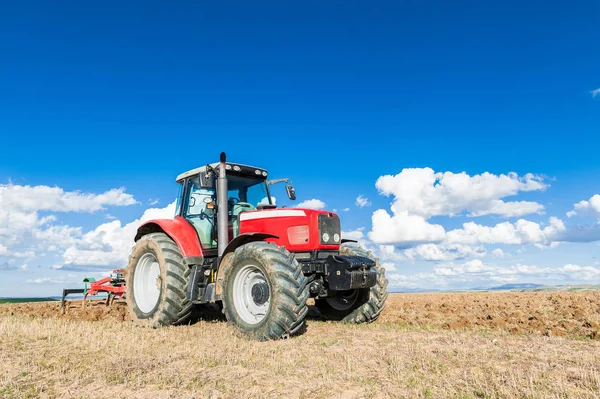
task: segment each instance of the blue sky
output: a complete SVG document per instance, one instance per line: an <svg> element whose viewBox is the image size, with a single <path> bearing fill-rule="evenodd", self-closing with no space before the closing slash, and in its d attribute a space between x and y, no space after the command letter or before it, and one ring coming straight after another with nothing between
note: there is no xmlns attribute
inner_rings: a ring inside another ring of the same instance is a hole
<svg viewBox="0 0 600 399"><path fill-rule="evenodd" d="M435 285L449 287L496 284L502 275L518 276L515 281L560 283L561 279L583 282L600 279L591 269L570 274L559 268L568 264L598 269L595 202L571 217L565 215L578 203L600 193L598 158L600 99L591 93L600 87L600 31L596 28L600 5L596 2L399 2L261 2L213 3L105 2L95 5L79 2L17 2L0 4L0 179L5 228L0 247L0 295L55 294L60 287L88 273L102 273L119 263L65 265L68 248L94 248L117 260L119 245L103 237L86 240L83 235L114 219L124 226L140 218L148 207L164 208L174 200L177 188L173 178L180 172L214 160L224 150L233 161L264 166L275 176L292 177L300 200L317 199L341 213L343 230L361 232L365 244L378 253L382 244L372 240L373 214L381 208L397 219L414 193L388 188L395 193L385 196L374 186L380 176L400 174L406 168L431 168L436 172L464 172L471 177L487 172L496 176L516 172L521 180L529 172L543 180L544 188L497 192L492 200L536 202L544 209L511 217L507 212L472 217L469 206L484 199L439 195L424 205L432 207L455 200L466 207L456 215L431 214L408 207L430 225L440 224L447 233L470 221L485 227L521 219L547 227L551 216L560 218L566 231L587 225L585 243L573 243L573 236L523 240L523 244L504 244L508 239L467 245L479 249L478 255L449 260L430 260L417 256L406 258L408 249L431 243L443 252L458 243L447 238L415 242L382 227L397 254L385 261L397 276L394 285ZM123 196L99 201L99 207L59 208L32 190L33 205L15 210L7 198L20 186L48 186L95 196L124 186ZM81 228L64 235L68 242L49 241L49 227ZM15 232L9 228L17 216L30 215L30 231ZM516 264L539 268L534 273L509 274ZM354 203L361 194L372 204L361 208ZM389 208L395 198L400 198L399 214ZM491 252L500 247L506 256L494 257ZM39 224L48 215L54 220Z"/></svg>

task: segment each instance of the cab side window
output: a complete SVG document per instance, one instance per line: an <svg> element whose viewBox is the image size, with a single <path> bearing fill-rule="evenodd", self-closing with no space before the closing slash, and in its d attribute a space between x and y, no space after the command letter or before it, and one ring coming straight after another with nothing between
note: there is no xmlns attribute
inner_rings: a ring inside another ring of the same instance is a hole
<svg viewBox="0 0 600 399"><path fill-rule="evenodd" d="M208 199L214 200L214 190L200 187L200 185L191 178L188 184L188 198L186 198L186 208L184 212L184 217L193 225L197 232L203 248L208 249L216 248L216 241L213 232L213 215L214 209L208 207Z"/></svg>

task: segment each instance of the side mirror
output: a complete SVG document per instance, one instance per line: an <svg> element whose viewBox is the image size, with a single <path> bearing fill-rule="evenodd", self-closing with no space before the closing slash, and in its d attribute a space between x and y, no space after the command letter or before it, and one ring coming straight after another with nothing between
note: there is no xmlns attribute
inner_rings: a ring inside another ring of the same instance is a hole
<svg viewBox="0 0 600 399"><path fill-rule="evenodd" d="M291 185L286 185L286 191L289 199L292 200L296 200L296 196L294 187Z"/></svg>
<svg viewBox="0 0 600 399"><path fill-rule="evenodd" d="M214 184L213 183L213 175L205 171L206 172L200 172L198 180L200 180L196 183L199 187L206 188L213 188Z"/></svg>

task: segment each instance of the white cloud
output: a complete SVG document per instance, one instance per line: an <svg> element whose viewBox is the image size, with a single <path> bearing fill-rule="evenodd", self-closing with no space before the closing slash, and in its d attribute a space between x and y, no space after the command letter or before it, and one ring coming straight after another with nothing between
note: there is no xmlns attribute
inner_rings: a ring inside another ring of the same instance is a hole
<svg viewBox="0 0 600 399"><path fill-rule="evenodd" d="M159 204L159 202L160 202L158 198L150 198L148 201L148 205L153 206Z"/></svg>
<svg viewBox="0 0 600 399"><path fill-rule="evenodd" d="M412 260L416 258L431 261L449 261L463 259L471 257L482 257L486 255L486 250L481 246L474 246L459 244L446 243L438 244L429 243L420 245L414 248L406 249L403 253L406 258Z"/></svg>
<svg viewBox="0 0 600 399"><path fill-rule="evenodd" d="M492 251L492 255L497 258L503 258L505 255L503 250L499 248L497 248Z"/></svg>
<svg viewBox="0 0 600 399"><path fill-rule="evenodd" d="M325 208L326 204L322 201L317 199L309 199L311 200L306 200L296 205L295 207L300 208L318 209L322 209Z"/></svg>
<svg viewBox="0 0 600 399"><path fill-rule="evenodd" d="M379 245L376 252L377 252L378 256L381 261L391 261L400 262L407 261L411 260L404 255L402 251L397 251L394 245Z"/></svg>
<svg viewBox="0 0 600 399"><path fill-rule="evenodd" d="M536 244L549 245L554 241L560 240L560 233L566 230L564 223L559 218L551 217L549 221L549 225L543 228L540 224L522 219L519 219L516 223L504 222L500 223L492 227L480 225L473 222L464 223L462 229L456 229L447 233L446 240L452 243L458 243L470 245L483 244Z"/></svg>
<svg viewBox="0 0 600 399"><path fill-rule="evenodd" d="M408 212L400 212L391 216L384 210L379 209L372 214L372 230L369 234L369 238L375 243L380 244L394 244L401 245L422 243L429 242L437 242L443 240L445 233L444 228L440 225L428 223L423 216L408 214Z"/></svg>
<svg viewBox="0 0 600 399"><path fill-rule="evenodd" d="M593 90L589 93L591 93L593 98L595 98L595 97L600 95L600 88Z"/></svg>
<svg viewBox="0 0 600 399"><path fill-rule="evenodd" d="M120 225L119 220L103 224L91 232L85 233L82 227L72 226L60 223L58 213L91 213L102 210L110 206L125 206L137 203L132 195L126 193L123 188L109 190L100 194L75 191L68 192L58 187L40 186L20 186L12 184L0 185L0 260L9 259L0 265L0 270L9 271L21 270L34 275L23 282L40 285L81 283L81 276L64 275L60 277L43 275L51 270L64 269L87 270L79 266L73 267L73 262L64 267L64 262L56 263L66 253L75 256L88 254L88 258L77 262L83 264L97 260L112 267L117 267L127 260L128 250L133 246L133 235L127 240L124 235L113 234L117 228L110 230L109 226ZM86 250L95 251L96 259L91 259ZM35 261L37 266L30 271L28 265ZM125 253L124 258L117 260L120 256L115 254Z"/></svg>
<svg viewBox="0 0 600 399"><path fill-rule="evenodd" d="M74 274L69 273L69 274L65 276L55 277L44 277L28 279L25 282L28 284L45 284L43 285L49 284L53 285L54 284L81 284L83 279Z"/></svg>
<svg viewBox="0 0 600 399"><path fill-rule="evenodd" d="M561 281L582 282L592 282L600 277L600 268L589 266L581 266L569 264L561 267L540 267L533 265L515 264L508 267L501 267L496 265L483 263L480 259L476 259L461 264L447 263L434 267L434 275L443 276L446 280L456 282L480 282L493 281L501 283L521 281L527 282L527 279L557 280Z"/></svg>
<svg viewBox="0 0 600 399"><path fill-rule="evenodd" d="M391 289L398 288L423 288L425 287L430 288L434 286L445 286L447 283L444 277L436 275L432 273L427 273L425 272L413 274L407 274L397 273L392 270L392 273L386 273L386 276L389 280ZM390 266L390 263L385 263L386 267L386 272ZM395 265L392 264L392 268L395 269Z"/></svg>
<svg viewBox="0 0 600 399"><path fill-rule="evenodd" d="M26 283L31 284L60 284L64 283L64 280L60 279L55 279L47 277L43 277L45 278L28 279L27 278Z"/></svg>
<svg viewBox="0 0 600 399"><path fill-rule="evenodd" d="M453 263L443 264L434 268L434 274L445 276L452 276L468 274L478 274L483 272L486 267L480 259L476 259L457 265Z"/></svg>
<svg viewBox="0 0 600 399"><path fill-rule="evenodd" d="M348 239L358 241L358 240L362 240L364 238L364 234L363 232L364 228L360 228L355 230L349 231L342 231L341 234L342 239Z"/></svg>
<svg viewBox="0 0 600 399"><path fill-rule="evenodd" d="M100 194L84 193L77 191L67 192L58 187L40 186L22 186L11 184L0 185L0 239L5 248L0 255L11 258L33 256L32 251L57 246L66 246L71 244L76 236L81 235L81 228L57 224L58 218L52 214L41 216L38 212L68 212L89 213L104 209L105 206L125 206L137 203L132 195L125 193L123 188L110 190Z"/></svg>
<svg viewBox="0 0 600 399"><path fill-rule="evenodd" d="M521 201L515 202L503 202L502 198L515 195L521 192L546 190L547 186L541 176L530 174L520 177L515 173L496 175L486 172L480 175L471 176L465 173L442 172L436 173L432 168L409 168L402 170L399 174L381 176L376 183L376 187L382 195L395 196L391 208L394 214L401 214L405 212L412 215L418 215L427 218L434 216L444 215L455 216L466 210L470 216L479 216L491 214L513 217L543 211L544 207L536 202Z"/></svg>
<svg viewBox="0 0 600 399"><path fill-rule="evenodd" d="M136 204L137 202L132 195L125 193L125 188L112 189L101 194L83 193L77 191L65 192L62 188L45 186L25 186L10 184L0 185L0 209L6 210L28 212L44 211L65 212L93 212L104 209L104 206L124 206Z"/></svg>
<svg viewBox="0 0 600 399"><path fill-rule="evenodd" d="M396 266L394 263L382 263L381 266L385 268L387 274L388 273L394 273L398 271L397 267Z"/></svg>
<svg viewBox="0 0 600 399"><path fill-rule="evenodd" d="M360 195L356 198L355 205L361 208L372 205L371 204L371 202L365 197L361 195Z"/></svg>
<svg viewBox="0 0 600 399"><path fill-rule="evenodd" d="M393 196L391 207L392 215L382 209L375 211L372 216L372 230L369 234L371 241L380 244L391 244L405 246L439 242L446 240L446 231L442 225L429 223L429 218L436 216L456 216L465 211L472 217L494 214L509 217L519 216L531 213L541 213L545 207L536 202L524 201L504 202L502 198L516 195L520 192L539 191L548 188L540 175L527 174L521 177L514 173L498 175L487 173L471 176L464 172L456 174L451 172L436 173L430 168L402 169L399 174L382 176L376 181L376 186L380 193L387 196ZM477 237L471 238L468 242L460 237L462 231L454 231L447 241L453 244L462 244L471 245L478 244ZM521 220L517 222L525 234L532 226L526 226L527 221ZM465 225L464 229L474 229L480 225L473 223ZM470 232L462 233L470 236ZM478 230L485 230L483 226Z"/></svg>
<svg viewBox="0 0 600 399"><path fill-rule="evenodd" d="M505 197L517 195L522 192L546 190L547 186L539 175L527 174L521 177L514 173L495 175L488 173L470 176L465 173L455 174L450 172L436 173L430 168L417 169L405 169L397 175L382 176L377 181L376 186L380 193L392 197L391 212L381 209L372 214L372 229L367 235L373 244L378 244L377 253L383 263L408 262L422 266L422 261L439 263L437 274L421 274L424 281L441 283L445 276L481 273L481 280L506 281L518 279L520 274L533 270L537 276L543 274L539 269L530 269L522 265L516 265L507 270L484 264L481 260L487 253L484 245L492 244L515 245L531 245L541 248L553 248L564 242L591 242L600 240L600 223L594 226L567 226L560 218L552 217L545 223L532 221L521 218L515 221L504 221L488 226L470 221L457 228L446 230L440 221L440 217L497 215L511 217L534 212L541 213L544 208L540 203L525 201L504 201ZM575 213L600 213L600 195L575 205ZM438 262L452 262L463 259L468 261L453 268ZM492 256L497 259L504 258L505 252L498 248L492 251ZM556 268L550 271L542 270L555 276L564 272ZM592 269L582 276L594 275Z"/></svg>
<svg viewBox="0 0 600 399"><path fill-rule="evenodd" d="M571 278L575 280L592 281L596 281L600 280L600 268L591 266L583 266L568 264L559 269L564 273L568 274Z"/></svg>
<svg viewBox="0 0 600 399"><path fill-rule="evenodd" d="M371 248L371 244L365 235L364 230L364 226L354 230L348 231L341 231L341 238L351 240L357 241L357 245L373 252L376 253L376 248Z"/></svg>
<svg viewBox="0 0 600 399"><path fill-rule="evenodd" d="M342 211L346 212L350 211L350 208L343 208Z"/></svg>
<svg viewBox="0 0 600 399"><path fill-rule="evenodd" d="M596 217L600 216L600 195L595 194L588 200L583 200L575 204L573 210L568 212L567 215L568 217L577 216L591 216Z"/></svg>
<svg viewBox="0 0 600 399"><path fill-rule="evenodd" d="M175 201L164 208L150 208L146 210L140 218L124 225L118 220L111 221L100 225L93 230L88 232L73 240L71 244L63 253L64 263L67 269L73 269L73 266L86 266L106 268L110 266L114 268L119 267L124 267L127 263L129 254L134 244L134 239L137 229L141 223L151 219L172 218L175 212Z"/></svg>

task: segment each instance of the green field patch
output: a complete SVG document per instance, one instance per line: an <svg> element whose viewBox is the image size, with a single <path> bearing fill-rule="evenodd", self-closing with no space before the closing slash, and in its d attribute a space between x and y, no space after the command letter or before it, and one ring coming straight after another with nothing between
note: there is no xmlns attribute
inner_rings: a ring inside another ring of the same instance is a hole
<svg viewBox="0 0 600 399"><path fill-rule="evenodd" d="M37 298L31 297L33 298L0 298L0 304L7 303L23 303L36 302L40 302L57 301L57 299L51 298L45 297L47 298Z"/></svg>

